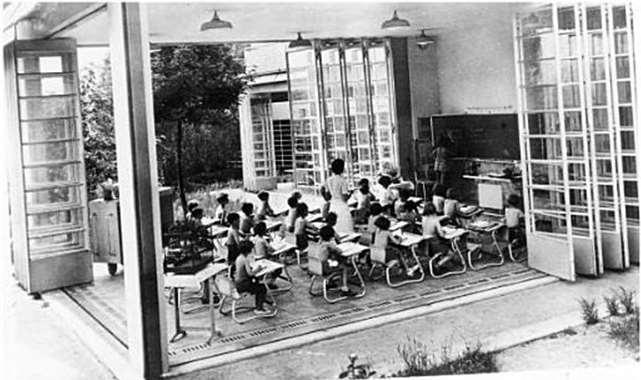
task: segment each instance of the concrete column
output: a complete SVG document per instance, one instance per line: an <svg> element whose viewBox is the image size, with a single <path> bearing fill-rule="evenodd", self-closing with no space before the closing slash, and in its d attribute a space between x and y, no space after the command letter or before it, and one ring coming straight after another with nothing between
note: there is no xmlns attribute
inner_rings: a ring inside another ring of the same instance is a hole
<svg viewBox="0 0 641 380"><path fill-rule="evenodd" d="M128 346L132 368L143 379L155 379L168 369L165 305L162 295L163 280L162 273L161 219L159 206L152 89L148 34L145 5L137 3L109 3L108 7L114 107L114 112L121 214L122 241L126 295L128 338Z"/></svg>

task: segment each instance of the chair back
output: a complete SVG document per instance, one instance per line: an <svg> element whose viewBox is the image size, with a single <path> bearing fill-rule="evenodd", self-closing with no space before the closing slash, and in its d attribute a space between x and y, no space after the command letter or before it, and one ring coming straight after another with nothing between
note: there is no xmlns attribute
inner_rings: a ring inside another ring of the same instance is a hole
<svg viewBox="0 0 641 380"><path fill-rule="evenodd" d="M370 246L370 257L372 261L377 263L384 264L386 263L386 249L382 247L378 247L374 245Z"/></svg>
<svg viewBox="0 0 641 380"><path fill-rule="evenodd" d="M240 295L238 292L234 283L228 276L219 275L215 277L215 284L218 291L223 296L231 297L233 299L239 299Z"/></svg>
<svg viewBox="0 0 641 380"><path fill-rule="evenodd" d="M308 271L314 275L323 276L323 265L320 244L315 243L311 242L309 246L308 261Z"/></svg>

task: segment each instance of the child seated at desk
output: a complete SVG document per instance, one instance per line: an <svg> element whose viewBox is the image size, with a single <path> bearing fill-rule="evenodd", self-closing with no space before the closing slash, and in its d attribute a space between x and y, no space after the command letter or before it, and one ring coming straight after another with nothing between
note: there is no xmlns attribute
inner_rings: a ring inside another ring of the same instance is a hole
<svg viewBox="0 0 641 380"><path fill-rule="evenodd" d="M410 270L401 252L397 249L389 245L389 243L393 243L399 245L401 244L401 239L390 232L389 229L391 225L389 219L384 216L380 216L375 222L376 230L374 234L372 249L385 254L384 257L380 257L381 261L387 263L393 260L399 260L407 275L411 277L415 269Z"/></svg>
<svg viewBox="0 0 641 380"><path fill-rule="evenodd" d="M186 214L186 220L189 221L190 221L193 216L193 211L199 206L199 202L197 200L193 200L193 199L187 202L187 208L188 212Z"/></svg>
<svg viewBox="0 0 641 380"><path fill-rule="evenodd" d="M333 212L329 212L327 217L326 220L326 225L334 229L337 223L338 218L337 214ZM340 239L339 235L335 231L335 240L337 244L340 243Z"/></svg>
<svg viewBox="0 0 641 380"><path fill-rule="evenodd" d="M369 211L368 221L367 224L366 229L362 235L361 240L362 244L369 246L373 241L374 235L376 228L375 224L376 220L380 217L383 211L382 206L377 202L371 204Z"/></svg>
<svg viewBox="0 0 641 380"><path fill-rule="evenodd" d="M308 248L307 222L306 218L308 214L308 206L304 203L298 203L296 211L297 217L294 225L294 232L296 240L296 245L299 250L302 251Z"/></svg>
<svg viewBox="0 0 641 380"><path fill-rule="evenodd" d="M227 225L227 217L229 214L228 205L229 207L229 199L227 193L221 193L216 198L218 205L215 210L214 217L220 224Z"/></svg>
<svg viewBox="0 0 641 380"><path fill-rule="evenodd" d="M407 189L399 189L399 198L395 204L395 214L398 220L405 221L412 223L419 219L418 215L417 206L414 202L408 200L411 194L411 191Z"/></svg>
<svg viewBox="0 0 641 380"><path fill-rule="evenodd" d="M393 204L396 199L396 195L392 187L392 180L388 175L383 175L379 178L378 183L383 187L384 191L381 197L380 204L383 208L383 212L388 214L393 215Z"/></svg>
<svg viewBox="0 0 641 380"><path fill-rule="evenodd" d="M437 213L442 215L444 210L444 204L446 192L445 186L439 183L435 183L433 189L432 203L434 204Z"/></svg>
<svg viewBox="0 0 641 380"><path fill-rule="evenodd" d="M524 232L522 226L525 217L524 214L520 208L520 199L518 195L514 194L510 194L507 199L507 206L505 209L505 214L504 221L508 230L508 236L509 242L513 242L517 245L523 245L525 242Z"/></svg>
<svg viewBox="0 0 641 380"><path fill-rule="evenodd" d="M240 224L240 231L244 236L248 237L250 236L255 223L254 221L253 212L254 207L252 203L246 202L241 205Z"/></svg>
<svg viewBox="0 0 641 380"><path fill-rule="evenodd" d="M263 315L267 313L263 306L266 301L266 289L255 276L262 268L255 266L250 254L255 246L251 241L245 240L240 242L238 249L238 255L234 262L234 280L236 288L239 292L248 292L255 296L255 307L254 312L258 315Z"/></svg>
<svg viewBox="0 0 641 380"><path fill-rule="evenodd" d="M284 226L286 231L292 233L294 232L295 222L297 218L297 214L298 198L293 195L288 198L287 202L289 209L285 221Z"/></svg>
<svg viewBox="0 0 641 380"><path fill-rule="evenodd" d="M422 223L422 234L426 239L426 252L429 256L433 256L438 253L447 252L449 249L449 245L446 240L441 237L444 235L442 228L441 222L448 218L445 216L439 216L434 205L430 203L427 203L423 211Z"/></svg>
<svg viewBox="0 0 641 380"><path fill-rule="evenodd" d="M348 286L348 273L350 266L345 258L341 255L341 251L334 240L335 234L336 234L333 228L329 226L323 226L320 231L320 240L319 259L322 263L323 267L323 273L326 273L330 271L334 268L340 268L341 272L341 286L340 290L342 296L353 296L356 294L350 290Z"/></svg>
<svg viewBox="0 0 641 380"><path fill-rule="evenodd" d="M254 227L254 235L252 239L254 246L254 253L255 259L269 259L275 250L269 243L266 236L267 230L265 222L258 222ZM274 283L275 279L282 273L282 269L279 269L273 273L269 276L267 284L271 289L275 289L277 287Z"/></svg>
<svg viewBox="0 0 641 380"><path fill-rule="evenodd" d="M232 213L227 216L227 223L229 226L225 243L227 250L227 261L228 265L233 266L239 253L239 245L241 241L240 224L240 216L236 213ZM232 272L233 274L233 267Z"/></svg>
<svg viewBox="0 0 641 380"><path fill-rule="evenodd" d="M260 191L257 196L261 202L256 213L256 220L264 220L268 217L275 217L276 215L273 210L269 204L269 193L265 191Z"/></svg>
<svg viewBox="0 0 641 380"><path fill-rule="evenodd" d="M367 217L369 212L370 204L374 201L375 197L370 190L369 180L363 177L359 182L359 189L354 193L357 203L356 209L354 211L354 220L356 224L362 224L367 223Z"/></svg>
<svg viewBox="0 0 641 380"><path fill-rule="evenodd" d="M461 226L460 222L459 217L464 217L460 209L460 202L455 198L457 198L455 190L452 188L448 188L446 192L446 196L443 205L443 215L450 217L453 222L456 226Z"/></svg>

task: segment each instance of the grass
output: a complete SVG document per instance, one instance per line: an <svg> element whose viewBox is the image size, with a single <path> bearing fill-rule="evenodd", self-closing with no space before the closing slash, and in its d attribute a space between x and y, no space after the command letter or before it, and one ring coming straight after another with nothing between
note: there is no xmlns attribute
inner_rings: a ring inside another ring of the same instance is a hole
<svg viewBox="0 0 641 380"><path fill-rule="evenodd" d="M481 373L498 372L497 366L494 354L490 353L484 352L480 343L478 343L474 346L466 345L465 350L461 353L457 355L453 355L449 346L442 346L439 354L433 352L429 352L426 346L415 339L411 339L405 344L398 346L397 350L406 367L392 376L396 377L425 376L460 374L472 374Z"/></svg>
<svg viewBox="0 0 641 380"><path fill-rule="evenodd" d="M608 334L611 338L620 342L632 349L635 352L639 352L639 308L635 307L631 313L609 321L609 330Z"/></svg>
<svg viewBox="0 0 641 380"><path fill-rule="evenodd" d="M625 314L633 314L635 310L636 306L635 297L636 292L633 290L627 290L621 285L618 292L618 300L625 310ZM638 309L637 310L638 313Z"/></svg>
<svg viewBox="0 0 641 380"><path fill-rule="evenodd" d="M596 304L595 299L589 300L585 298L581 298L579 301L581 307L582 317L585 323L589 325L595 324L599 322L598 310Z"/></svg>
<svg viewBox="0 0 641 380"><path fill-rule="evenodd" d="M616 316L620 314L619 307L619 303L617 298L615 294L615 296L608 297L610 296L604 296L603 299L606 305L608 312L610 316Z"/></svg>

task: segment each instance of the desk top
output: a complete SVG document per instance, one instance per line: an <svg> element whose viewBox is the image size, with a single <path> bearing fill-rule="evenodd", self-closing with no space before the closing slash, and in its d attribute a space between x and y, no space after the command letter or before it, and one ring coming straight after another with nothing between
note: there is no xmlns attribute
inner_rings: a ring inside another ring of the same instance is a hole
<svg viewBox="0 0 641 380"><path fill-rule="evenodd" d="M222 226L214 225L210 227L209 231L211 236L214 238L224 237L227 233L228 231L228 227Z"/></svg>
<svg viewBox="0 0 641 380"><path fill-rule="evenodd" d="M394 231L399 230L406 227L408 224L409 226L409 222L405 221L397 221L393 223L392 224L389 229L389 231Z"/></svg>
<svg viewBox="0 0 641 380"><path fill-rule="evenodd" d="M341 249L341 253L343 257L350 257L361 253L365 251L370 248L368 247L357 243L351 242L345 242L338 245L338 248Z"/></svg>
<svg viewBox="0 0 641 380"><path fill-rule="evenodd" d="M276 241L275 241L270 244L271 246L274 250L273 255L278 255L282 253L286 252L297 247L295 245L284 240L278 240Z"/></svg>
<svg viewBox="0 0 641 380"><path fill-rule="evenodd" d="M164 275L164 286L167 287L183 288L188 287L199 287L202 282L228 269L227 264L219 263L213 263L194 274L177 274L169 273Z"/></svg>
<svg viewBox="0 0 641 380"><path fill-rule="evenodd" d="M481 220L477 220L469 224L468 227L472 230L483 232L492 232L502 227L504 224L500 222L496 221Z"/></svg>
<svg viewBox="0 0 641 380"><path fill-rule="evenodd" d="M402 232L399 231L392 234L397 237L402 240L401 241L399 245L405 247L411 247L420 243L424 240L427 239L421 235L415 234L414 233Z"/></svg>
<svg viewBox="0 0 641 380"><path fill-rule="evenodd" d="M310 214L304 219L306 219L308 223L312 223L318 221L319 221L322 219L322 215L318 214Z"/></svg>
<svg viewBox="0 0 641 380"><path fill-rule="evenodd" d="M266 225L267 232L268 231L272 231L277 230L282 226L283 222L281 220L277 220L273 219L271 220L267 220L263 221Z"/></svg>
<svg viewBox="0 0 641 380"><path fill-rule="evenodd" d="M276 271L276 270L284 268L283 264L266 259L258 259L260 260L256 260L255 264L253 265L262 267L262 268L259 272L255 274L256 277L260 277L265 275Z"/></svg>
<svg viewBox="0 0 641 380"><path fill-rule="evenodd" d="M358 240L361 236L361 234L359 233L339 233L339 238L341 242L345 242L354 241Z"/></svg>
<svg viewBox="0 0 641 380"><path fill-rule="evenodd" d="M457 238L464 235L470 231L467 230L462 228L458 228L452 227L444 226L442 227L444 234L443 238L450 240Z"/></svg>

